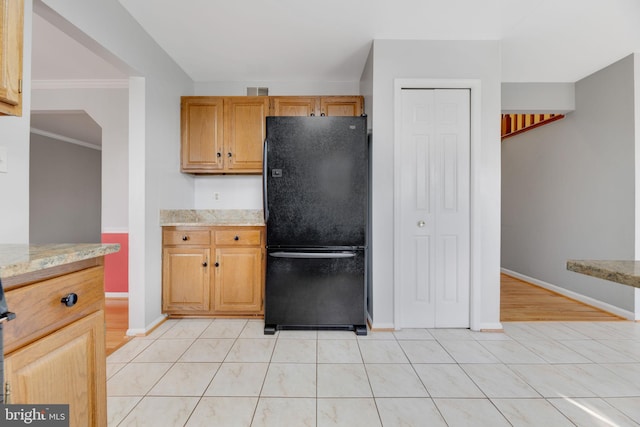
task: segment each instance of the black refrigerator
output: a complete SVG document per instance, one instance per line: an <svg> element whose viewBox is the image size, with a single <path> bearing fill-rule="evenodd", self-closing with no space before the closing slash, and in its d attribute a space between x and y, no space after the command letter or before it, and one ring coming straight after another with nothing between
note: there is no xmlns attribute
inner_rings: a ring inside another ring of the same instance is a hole
<svg viewBox="0 0 640 427"><path fill-rule="evenodd" d="M366 117L266 117L266 138L264 148L263 193L267 240L267 249L265 291L265 334L273 334L280 329L342 329L353 330L359 335L366 335L366 283L368 188L368 154Z"/></svg>

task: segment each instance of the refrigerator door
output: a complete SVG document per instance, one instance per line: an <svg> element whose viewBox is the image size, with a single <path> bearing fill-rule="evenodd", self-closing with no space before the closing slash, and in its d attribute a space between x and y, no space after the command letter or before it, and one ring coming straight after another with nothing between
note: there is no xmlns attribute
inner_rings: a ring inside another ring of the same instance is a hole
<svg viewBox="0 0 640 427"><path fill-rule="evenodd" d="M267 247L294 247L365 246L368 182L368 159L366 117L266 117L267 137L265 143L264 187L265 215L267 227Z"/></svg>
<svg viewBox="0 0 640 427"><path fill-rule="evenodd" d="M292 249L288 250L267 250L267 286L265 292L265 334L271 334L280 329L342 329L353 330L360 335L366 335L365 288L365 250L327 250Z"/></svg>

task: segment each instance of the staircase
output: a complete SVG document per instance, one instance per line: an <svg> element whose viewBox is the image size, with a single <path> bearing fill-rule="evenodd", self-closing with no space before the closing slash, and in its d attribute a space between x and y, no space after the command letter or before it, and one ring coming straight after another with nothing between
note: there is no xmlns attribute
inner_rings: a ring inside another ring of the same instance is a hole
<svg viewBox="0 0 640 427"><path fill-rule="evenodd" d="M501 119L501 136L502 140L507 138L524 132L560 119L564 118L564 114L502 114Z"/></svg>

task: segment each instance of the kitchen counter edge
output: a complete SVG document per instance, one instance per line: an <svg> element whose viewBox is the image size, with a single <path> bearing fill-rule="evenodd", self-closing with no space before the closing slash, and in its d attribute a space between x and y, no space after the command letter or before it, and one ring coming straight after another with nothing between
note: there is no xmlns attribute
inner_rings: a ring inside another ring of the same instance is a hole
<svg viewBox="0 0 640 427"><path fill-rule="evenodd" d="M120 244L114 244L0 244L0 279L4 279L51 268L99 257L120 251Z"/></svg>
<svg viewBox="0 0 640 427"><path fill-rule="evenodd" d="M265 226L262 210L228 209L212 209L210 210L161 210L159 223L161 227L176 226Z"/></svg>
<svg viewBox="0 0 640 427"><path fill-rule="evenodd" d="M640 288L640 261L628 260L568 260L566 266L567 270L606 280L633 287Z"/></svg>

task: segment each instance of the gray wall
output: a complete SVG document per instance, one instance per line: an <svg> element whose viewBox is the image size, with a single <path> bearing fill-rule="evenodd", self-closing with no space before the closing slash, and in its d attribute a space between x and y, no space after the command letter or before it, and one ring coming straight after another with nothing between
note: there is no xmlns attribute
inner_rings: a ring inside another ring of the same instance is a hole
<svg viewBox="0 0 640 427"><path fill-rule="evenodd" d="M576 109L564 119L505 140L502 145L502 237L501 264L504 268L633 312L633 288L566 271L566 259L634 259L635 202L634 70L633 56L629 56L575 83Z"/></svg>
<svg viewBox="0 0 640 427"><path fill-rule="evenodd" d="M30 232L30 243L99 243L101 239L101 151L34 134L31 134L30 145Z"/></svg>

